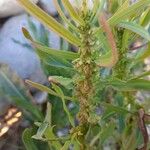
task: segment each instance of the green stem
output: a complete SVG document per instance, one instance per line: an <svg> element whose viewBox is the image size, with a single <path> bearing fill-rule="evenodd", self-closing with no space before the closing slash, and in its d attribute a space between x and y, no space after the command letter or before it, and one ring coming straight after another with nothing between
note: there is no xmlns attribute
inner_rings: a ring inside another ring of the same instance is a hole
<svg viewBox="0 0 150 150"><path fill-rule="evenodd" d="M82 143L80 149L83 150L87 149L86 145L85 137L89 127L90 122L89 120L91 109L92 102L94 97L94 91L95 83L93 82L98 73L97 65L95 63L92 59L92 56L94 52L94 48L92 42L93 44L94 39L93 37L93 33L89 22L90 18L87 12L86 16L83 11L82 19L83 18L84 18L85 24L79 27L81 39L82 43L79 49L79 53L80 57L76 60L74 62L74 66L77 71L77 73L75 76L76 82L76 86L75 91L77 99L78 99L80 108L77 117L79 122L79 126L76 127L81 134L78 138L79 142Z"/></svg>

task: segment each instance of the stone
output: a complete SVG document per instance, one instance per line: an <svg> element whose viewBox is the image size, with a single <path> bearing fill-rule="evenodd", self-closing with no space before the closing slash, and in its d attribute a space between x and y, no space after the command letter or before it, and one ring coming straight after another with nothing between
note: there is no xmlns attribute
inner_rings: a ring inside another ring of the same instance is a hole
<svg viewBox="0 0 150 150"><path fill-rule="evenodd" d="M25 10L18 4L17 0L0 0L0 18L6 17L18 14L23 12ZM37 0L31 0L32 2L36 3L39 1Z"/></svg>
<svg viewBox="0 0 150 150"><path fill-rule="evenodd" d="M57 9L56 11L53 1L54 0L40 0L40 7L41 5L42 9L45 9L43 10L50 14L55 15L57 13Z"/></svg>
<svg viewBox="0 0 150 150"><path fill-rule="evenodd" d="M42 82L42 84L45 80L45 77L42 70L41 71L40 61L38 57L35 53L34 50L30 49L27 47L23 46L24 44L25 46L28 42L23 35L21 30L22 26L28 27L27 16L27 15L23 14L25 15L21 15L10 18L3 26L0 31L0 63L4 63L9 65L14 71L16 71L19 76L23 79L30 79L37 82ZM53 48L57 48L59 44L59 39L55 36L53 42L51 45ZM38 21L34 20L34 21L36 24L36 26L40 25ZM13 41L18 41L23 44L22 45ZM52 42L53 37L50 33L51 40Z"/></svg>

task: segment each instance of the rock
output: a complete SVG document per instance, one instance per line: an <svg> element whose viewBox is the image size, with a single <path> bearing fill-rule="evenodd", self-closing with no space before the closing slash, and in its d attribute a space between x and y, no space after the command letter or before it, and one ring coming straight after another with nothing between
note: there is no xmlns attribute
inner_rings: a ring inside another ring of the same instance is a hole
<svg viewBox="0 0 150 150"><path fill-rule="evenodd" d="M29 49L29 47L27 47L28 41L23 35L21 30L22 26L24 26L29 29L30 32L31 30L28 26L28 17L26 14L22 15L21 15L13 17L9 19L5 23L1 29L0 32L0 63L4 63L10 65L10 67L16 71L19 76L23 79L27 78L33 80L31 81L39 82L43 83L45 81L45 77L41 68L39 59L35 53L33 49ZM60 40L58 36L50 31L49 37L50 47L58 49L60 44ZM38 30L40 29L41 25L39 22L31 17L30 19L34 24Z"/></svg>
<svg viewBox="0 0 150 150"><path fill-rule="evenodd" d="M34 99L36 102L36 103L41 104L45 102L46 102L48 94L45 92L39 92L41 91L37 92L33 95Z"/></svg>
<svg viewBox="0 0 150 150"><path fill-rule="evenodd" d="M40 4L43 9L48 13L54 15L57 13L57 9L56 11L53 1L54 0L40 0Z"/></svg>
<svg viewBox="0 0 150 150"><path fill-rule="evenodd" d="M28 78L28 79L32 78L32 80L37 80L35 81L43 82L45 79L44 75L41 69L40 62L37 56L33 50L18 43L14 42L14 40L24 44L25 43L27 43L27 41L23 35L21 30L22 26L27 26L27 15L18 15L20 16L13 17L9 19L6 22L3 26L0 31L0 63L4 63L9 65L12 69L16 71L19 76L24 79Z"/></svg>
<svg viewBox="0 0 150 150"><path fill-rule="evenodd" d="M21 9L21 7L18 3L17 0L0 0L0 18L6 17L18 14L24 11L22 7ZM39 1L37 0L31 0L32 2L36 3Z"/></svg>

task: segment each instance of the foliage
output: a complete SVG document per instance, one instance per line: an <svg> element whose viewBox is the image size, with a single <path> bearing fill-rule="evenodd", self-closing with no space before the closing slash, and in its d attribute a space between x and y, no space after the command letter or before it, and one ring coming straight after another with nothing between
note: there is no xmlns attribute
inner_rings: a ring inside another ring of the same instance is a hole
<svg viewBox="0 0 150 150"><path fill-rule="evenodd" d="M33 105L33 98L29 93L27 89L24 84L24 83L17 75L17 74L12 71L7 65L2 65L1 63L0 68L0 95L4 95L8 97L10 101L11 100L14 103L20 108L24 109L24 114L28 119L33 121L37 120L37 121L41 120L41 121L43 120L43 116L41 112L38 107Z"/></svg>
<svg viewBox="0 0 150 150"><path fill-rule="evenodd" d="M76 47L78 53L62 50L55 50L46 46L32 38L27 29L23 28L22 30L25 36L31 43L40 58L46 65L46 69L48 73L51 84L51 88L29 81L27 83L60 99L64 112L68 119L66 126L68 129L68 133L62 137L57 136L57 124L53 125L50 119L53 115L52 111L53 105L48 103L47 113L44 122L35 122L39 128L33 138L38 140L45 141L49 144L49 149L62 150L66 150L72 147L76 150L95 150L104 149L106 144L111 145L111 149L142 149L144 150L149 149L148 133L146 127L149 122L150 118L147 110L142 103L138 103L136 96L136 92L140 90L150 90L150 81L143 77L150 75L148 71L138 75L135 74L135 66L139 64L143 64L143 60L150 56L149 49L150 34L149 33L149 12L150 0L140 0L131 4L129 0L110 0L106 1L102 0L97 0L93 1L93 7L89 8L87 0L78 1L79 5L77 9L71 4L69 0L63 0L60 2L53 0L58 12L64 23L64 25L58 22L52 17L28 0L17 0L25 9L29 13L41 21L46 27L55 32L61 37ZM147 45L135 51L136 55L131 53L130 45L139 39ZM73 116L67 104L71 104L80 109ZM30 132L27 130L24 135L29 140L24 140L25 144L33 143L29 136ZM67 11L69 18L64 14L63 8ZM107 11L107 15L103 12ZM99 114L97 110L101 111ZM142 66L142 71L144 70Z"/></svg>

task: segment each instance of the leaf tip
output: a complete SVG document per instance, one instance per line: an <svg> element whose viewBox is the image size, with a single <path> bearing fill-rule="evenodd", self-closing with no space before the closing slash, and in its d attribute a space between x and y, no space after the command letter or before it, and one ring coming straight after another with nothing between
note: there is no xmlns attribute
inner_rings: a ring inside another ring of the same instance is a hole
<svg viewBox="0 0 150 150"><path fill-rule="evenodd" d="M24 27L22 27L22 30L23 34L27 39L32 40L32 38L28 30Z"/></svg>

